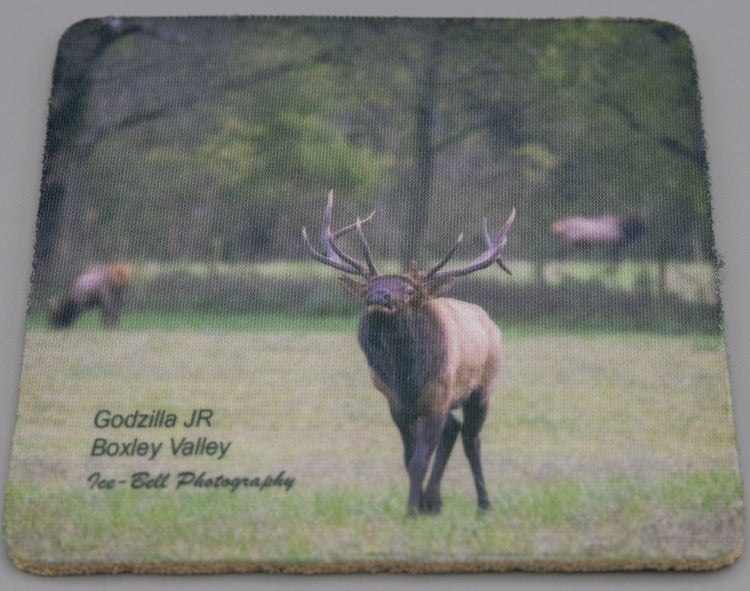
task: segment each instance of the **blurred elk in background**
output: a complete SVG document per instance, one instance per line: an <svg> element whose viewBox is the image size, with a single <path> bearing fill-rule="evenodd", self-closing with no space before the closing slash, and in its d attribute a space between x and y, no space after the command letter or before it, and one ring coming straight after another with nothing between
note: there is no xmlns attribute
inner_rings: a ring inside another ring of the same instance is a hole
<svg viewBox="0 0 750 591"><path fill-rule="evenodd" d="M557 220L551 226L551 232L558 238L558 258L568 256L577 251L592 249L598 246L607 249L613 260L620 261L627 246L638 240L647 228L646 217L643 213L627 215L602 215L598 217L569 217Z"/></svg>
<svg viewBox="0 0 750 591"><path fill-rule="evenodd" d="M101 309L101 325L108 328L116 325L119 321L124 303L124 295L132 280L132 270L127 264L116 263L97 267L82 274L77 278L66 295L52 307L49 316L49 323L54 328L65 328L73 325L80 314L88 310L97 308Z"/></svg>
<svg viewBox="0 0 750 591"><path fill-rule="evenodd" d="M375 264L361 226L373 216L335 231L331 230L332 192L325 210L321 236L322 254L313 247L303 227L303 238L315 259L345 273L361 277L362 282L343 275L339 280L347 292L363 300L366 307L359 323L358 340L367 360L374 385L387 399L392 417L400 433L404 448L404 460L409 477L408 512L434 514L441 511L440 482L450 454L460 431L473 476L480 511L490 507L481 465L479 433L487 416L491 385L501 363L501 332L485 311L477 305L440 296L449 290L456 277L472 273L496 263L510 274L502 259L502 251L515 214L515 210L495 236L490 236L484 223L485 252L465 266L449 270L443 269L462 240L462 235L442 260L427 270L419 271L415 261L407 274L381 274ZM357 232L364 257L364 263L347 254L336 242L340 237L353 230ZM434 453L432 471L425 490L422 485ZM455 409L463 410L463 423L450 412Z"/></svg>

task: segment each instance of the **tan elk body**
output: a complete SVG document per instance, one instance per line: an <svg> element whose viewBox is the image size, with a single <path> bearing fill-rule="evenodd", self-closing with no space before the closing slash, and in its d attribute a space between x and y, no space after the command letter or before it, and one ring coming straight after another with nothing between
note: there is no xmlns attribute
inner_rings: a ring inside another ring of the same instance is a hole
<svg viewBox="0 0 750 591"><path fill-rule="evenodd" d="M466 266L450 270L442 269L461 242L462 236L441 261L426 271L419 271L415 262L407 274L380 274L374 263L361 226L373 216L336 231L331 231L332 193L325 210L321 242L325 253L314 250L303 228L303 237L314 258L341 271L362 277L364 282L343 276L339 279L347 292L366 301L366 308L359 322L358 341L367 359L374 386L386 396L392 417L400 432L404 447L404 459L410 482L407 508L409 512L438 513L441 508L440 480L459 432L475 483L479 508L483 510L490 506L482 471L479 434L487 414L491 385L501 363L501 333L485 311L477 305L440 296L449 290L457 276L468 274L496 263L509 273L501 257L515 210L494 238L488 234L485 221L484 234L487 250ZM336 243L337 238L356 229L365 257L365 265L344 252ZM433 454L432 472L425 489L423 483ZM463 412L463 424L450 411L460 408Z"/></svg>

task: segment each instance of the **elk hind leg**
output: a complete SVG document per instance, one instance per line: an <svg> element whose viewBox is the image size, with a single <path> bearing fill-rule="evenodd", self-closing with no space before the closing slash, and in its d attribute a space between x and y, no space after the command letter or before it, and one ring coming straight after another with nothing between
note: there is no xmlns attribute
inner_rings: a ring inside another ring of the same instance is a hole
<svg viewBox="0 0 750 591"><path fill-rule="evenodd" d="M118 324L123 306L123 297L119 290L114 289L109 293L104 294L101 300L101 323L104 328L111 328Z"/></svg>
<svg viewBox="0 0 750 591"><path fill-rule="evenodd" d="M462 429L462 439L465 453L470 465L476 489L479 509L483 511L489 509L490 505L485 484L481 462L481 446L479 434L487 415L489 398L484 391L479 390L472 393L463 406L464 423Z"/></svg>

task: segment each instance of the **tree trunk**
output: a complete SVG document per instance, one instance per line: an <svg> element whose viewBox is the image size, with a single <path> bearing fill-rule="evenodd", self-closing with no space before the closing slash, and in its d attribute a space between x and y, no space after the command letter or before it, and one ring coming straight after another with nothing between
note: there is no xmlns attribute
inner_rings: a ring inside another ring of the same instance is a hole
<svg viewBox="0 0 750 591"><path fill-rule="evenodd" d="M440 64L441 42L440 24L432 24L426 31L423 47L423 57L420 69L416 76L417 89L416 94L417 99L414 111L414 157L415 167L410 188L403 203L405 207L403 237L400 260L404 269L408 269L411 261L418 258L420 248L427 223L429 213L435 162L435 143L433 137L434 125L437 108L438 73Z"/></svg>
<svg viewBox="0 0 750 591"><path fill-rule="evenodd" d="M69 269L86 257L88 241L85 233L87 218L85 191L88 162L97 140L94 133L87 129L84 119L85 106L90 94L92 65L112 43L124 36L140 31L137 25L123 26L119 19L91 19L77 24L61 39L53 75L53 93L49 112L39 210L34 264L36 281L43 283L62 269Z"/></svg>

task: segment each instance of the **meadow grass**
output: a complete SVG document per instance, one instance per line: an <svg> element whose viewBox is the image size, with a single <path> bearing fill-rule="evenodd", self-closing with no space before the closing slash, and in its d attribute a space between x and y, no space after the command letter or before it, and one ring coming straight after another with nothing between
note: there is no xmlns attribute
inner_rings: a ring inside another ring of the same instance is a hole
<svg viewBox="0 0 750 591"><path fill-rule="evenodd" d="M618 478L598 481L531 482L521 487L506 487L494 493L492 511L478 515L473 500L464 495L445 494L445 507L440 517L407 517L403 507L404 489L398 486L369 491L343 489L291 494L276 491L212 494L194 491L179 493L179 497L160 491L134 491L125 487L106 494L79 490L62 493L19 486L9 489L6 502L14 517L5 527L14 554L39 560L100 561L126 558L133 561L174 560L203 561L248 560L289 562L398 560L464 562L475 560L640 560L719 557L735 548L741 488L736 474L726 470L648 480ZM40 511L44 511L44 522L40 524Z"/></svg>
<svg viewBox="0 0 750 591"><path fill-rule="evenodd" d="M160 330L167 331L242 332L278 332L301 333L326 332L352 332L356 327L359 316L307 316L291 313L287 314L275 313L231 314L216 312L195 312L191 313L177 312L158 312L139 311L124 313L117 329L125 332ZM77 330L81 330L98 332L102 330L98 313L90 312L80 316L75 325ZM27 316L26 327L37 330L48 330L47 320L44 314L32 311Z"/></svg>
<svg viewBox="0 0 750 591"><path fill-rule="evenodd" d="M719 336L690 336L506 333L504 361L482 437L485 473L493 511L478 516L469 468L458 445L444 475L444 512L436 518L406 518L406 481L400 440L381 395L373 389L351 325L347 332L320 332L314 324L291 331L270 330L284 324L277 318L266 331L250 332L218 327L106 331L92 328L60 332L32 329L28 332L3 527L10 553L21 558L52 561L165 560L370 561L375 560L652 560L720 557L732 551L741 539L743 511L723 342ZM194 408L212 408L214 415L210 429L99 429L92 422L98 409L127 413L165 409L186 420ZM282 473L295 481L291 487L216 489L171 486L180 471L262 479ZM165 443L157 459L91 456L92 444L96 437ZM232 443L226 458L171 456L169 439L200 436ZM118 485L112 490L91 490L88 479L93 473L125 482L137 471L171 475L170 488L151 490Z"/></svg>

